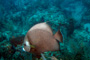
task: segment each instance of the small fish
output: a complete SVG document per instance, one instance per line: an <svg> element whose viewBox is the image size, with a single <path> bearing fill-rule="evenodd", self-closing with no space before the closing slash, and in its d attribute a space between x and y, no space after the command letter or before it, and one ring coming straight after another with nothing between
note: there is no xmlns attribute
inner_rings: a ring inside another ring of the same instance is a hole
<svg viewBox="0 0 90 60"><path fill-rule="evenodd" d="M58 31L57 31L55 35L54 36L51 28L46 22L43 23L39 23L33 26L27 33L24 39L24 48L23 49L28 52L30 52L36 55L39 55L44 52L51 51L58 51L60 49L59 44L57 41L58 39L59 42L63 42L63 37L59 29ZM33 49L32 47L33 45Z"/></svg>

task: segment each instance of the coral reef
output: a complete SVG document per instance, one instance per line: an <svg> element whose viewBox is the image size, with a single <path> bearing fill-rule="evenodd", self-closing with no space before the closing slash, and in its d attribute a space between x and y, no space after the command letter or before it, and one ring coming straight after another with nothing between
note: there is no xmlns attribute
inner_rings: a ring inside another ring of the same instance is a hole
<svg viewBox="0 0 90 60"><path fill-rule="evenodd" d="M48 22L48 23L51 27L53 29L53 33L57 33L55 32L59 30L61 31L63 35L64 43L60 43L61 50L60 51L56 51L52 52L51 51L47 52L44 53L47 60L51 60L51 59L55 58L63 60L90 60L90 26L90 1L88 0L54 0L20 0L11 0L5 1L7 0L4 0L0 1L0 60L34 60L31 58L37 59L30 53L28 53L21 50L22 45L23 41L23 39L28 30L34 25L41 22Z"/></svg>
<svg viewBox="0 0 90 60"><path fill-rule="evenodd" d="M32 57L30 53L28 53L18 50L18 47L14 47L14 46L10 44L10 41L7 41L5 40L1 42L0 45L0 60L16 60L16 59L20 60L24 60L28 59L26 60L33 59L30 57Z"/></svg>

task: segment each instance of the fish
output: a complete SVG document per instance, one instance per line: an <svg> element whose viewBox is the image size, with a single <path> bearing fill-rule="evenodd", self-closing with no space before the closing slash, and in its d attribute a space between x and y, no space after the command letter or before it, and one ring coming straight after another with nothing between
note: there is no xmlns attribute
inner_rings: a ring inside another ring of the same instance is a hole
<svg viewBox="0 0 90 60"><path fill-rule="evenodd" d="M63 37L61 32L60 31L59 29L54 35L52 30L51 27L46 23L48 22L41 22L43 23L39 23L35 25L30 28L25 36L23 46L24 44L24 46L23 50L27 52L29 52L36 55L37 56L38 56L45 52L50 51L56 51L60 50L60 47L58 41L62 43L63 43Z"/></svg>

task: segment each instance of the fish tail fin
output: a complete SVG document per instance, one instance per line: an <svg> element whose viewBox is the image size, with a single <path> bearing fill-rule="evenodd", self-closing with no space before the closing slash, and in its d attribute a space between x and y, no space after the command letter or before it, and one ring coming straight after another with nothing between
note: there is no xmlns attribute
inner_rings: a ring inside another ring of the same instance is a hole
<svg viewBox="0 0 90 60"><path fill-rule="evenodd" d="M63 37L61 32L60 31L59 29L55 34L54 36L56 40L57 38L58 41L63 43Z"/></svg>

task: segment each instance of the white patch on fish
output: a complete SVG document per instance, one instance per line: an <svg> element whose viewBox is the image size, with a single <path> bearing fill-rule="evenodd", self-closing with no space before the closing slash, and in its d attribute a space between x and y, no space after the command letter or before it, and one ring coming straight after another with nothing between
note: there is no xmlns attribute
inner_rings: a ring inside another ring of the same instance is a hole
<svg viewBox="0 0 90 60"><path fill-rule="evenodd" d="M29 42L27 41L25 41L26 45L26 46L30 46Z"/></svg>
<svg viewBox="0 0 90 60"><path fill-rule="evenodd" d="M31 47L29 42L27 38L24 42L24 49L22 49L28 52L30 51Z"/></svg>
<svg viewBox="0 0 90 60"><path fill-rule="evenodd" d="M22 50L25 51L24 47Z"/></svg>

